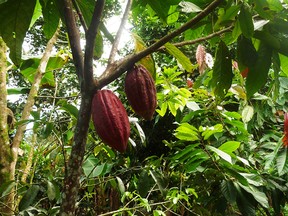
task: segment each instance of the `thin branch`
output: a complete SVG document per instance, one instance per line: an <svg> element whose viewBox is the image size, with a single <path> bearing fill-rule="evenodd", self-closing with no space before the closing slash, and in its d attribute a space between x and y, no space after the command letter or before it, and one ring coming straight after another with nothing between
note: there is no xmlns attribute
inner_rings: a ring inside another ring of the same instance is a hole
<svg viewBox="0 0 288 216"><path fill-rule="evenodd" d="M116 35L115 40L112 46L108 62L108 65L112 63L114 60L116 55L120 40L124 27L127 21L130 10L132 4L132 0L128 0L126 6L119 28Z"/></svg>
<svg viewBox="0 0 288 216"><path fill-rule="evenodd" d="M192 19L186 23L184 24L179 28L167 35L162 38L150 46L146 49L138 53L128 56L125 58L117 62L111 63L100 77L96 82L96 86L98 90L111 82L117 78L122 74L128 69L133 66L136 62L140 60L144 57L154 52L159 48L172 39L192 27L214 10L223 0L215 0L202 11Z"/></svg>
<svg viewBox="0 0 288 216"><path fill-rule="evenodd" d="M230 26L228 27L223 29L206 36L199 38L198 38L194 40L185 41L176 43L173 43L173 45L177 47L181 47L187 45L191 45L199 43L220 35L231 30L233 27L234 26ZM165 48L165 46L161 46L158 50L164 50Z"/></svg>
<svg viewBox="0 0 288 216"><path fill-rule="evenodd" d="M72 0L73 5L77 13L82 26L85 32L87 32L87 25L85 21L81 11L76 1L77 0Z"/></svg>
<svg viewBox="0 0 288 216"><path fill-rule="evenodd" d="M101 14L103 13L105 0L97 0L94 10L91 23L86 33L86 46L85 50L84 69L84 81L85 89L93 89L94 85L93 80L93 58L95 42L96 36L99 29L100 24L101 20Z"/></svg>
<svg viewBox="0 0 288 216"><path fill-rule="evenodd" d="M72 52L72 53L74 64L76 68L76 72L78 77L81 88L82 90L83 84L83 75L84 67L83 54L81 49L80 40L80 33L76 24L76 23L73 10L73 6L70 0L63 0L63 11L69 39Z"/></svg>

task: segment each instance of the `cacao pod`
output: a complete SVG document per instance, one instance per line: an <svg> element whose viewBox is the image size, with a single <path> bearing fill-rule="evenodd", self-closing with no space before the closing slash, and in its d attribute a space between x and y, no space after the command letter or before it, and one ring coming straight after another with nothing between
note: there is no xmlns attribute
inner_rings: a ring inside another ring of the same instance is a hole
<svg viewBox="0 0 288 216"><path fill-rule="evenodd" d="M151 120L155 111L157 103L156 93L156 89L154 81L150 73L144 66L140 65L136 65L127 72L125 79L125 91L128 101L135 113L142 117L146 120Z"/></svg>
<svg viewBox="0 0 288 216"><path fill-rule="evenodd" d="M92 107L92 120L94 124L97 133L104 143L110 146L118 151L123 153L126 150L128 141L130 134L130 126L127 113L123 105L120 100L112 91L108 90L100 90L93 96Z"/></svg>

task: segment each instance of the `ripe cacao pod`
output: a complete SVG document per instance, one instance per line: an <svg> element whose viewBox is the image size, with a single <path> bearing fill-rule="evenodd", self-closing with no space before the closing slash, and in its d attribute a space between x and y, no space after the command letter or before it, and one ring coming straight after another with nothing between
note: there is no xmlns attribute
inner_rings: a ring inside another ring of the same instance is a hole
<svg viewBox="0 0 288 216"><path fill-rule="evenodd" d="M127 113L123 105L120 100L112 91L108 90L100 90L93 96L92 107L92 120L94 124L97 133L104 143L108 145L122 153L126 150L128 141L130 134L130 126Z"/></svg>
<svg viewBox="0 0 288 216"><path fill-rule="evenodd" d="M146 120L151 120L155 111L157 103L156 93L156 89L154 81L150 73L144 66L140 65L136 65L127 72L125 79L125 91L128 101L135 113L142 117Z"/></svg>

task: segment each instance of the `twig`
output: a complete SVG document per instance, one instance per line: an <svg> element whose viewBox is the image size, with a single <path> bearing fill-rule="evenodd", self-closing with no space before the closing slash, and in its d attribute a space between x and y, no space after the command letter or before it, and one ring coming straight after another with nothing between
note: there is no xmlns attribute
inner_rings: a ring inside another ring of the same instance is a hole
<svg viewBox="0 0 288 216"><path fill-rule="evenodd" d="M93 59L95 40L96 36L99 29L101 16L102 12L103 12L105 0L97 0L94 10L91 23L86 33L86 46L85 50L84 67L84 85L86 90L88 91L88 89L93 89L94 85L93 80Z"/></svg>
<svg viewBox="0 0 288 216"><path fill-rule="evenodd" d="M118 30L113 44L111 50L110 55L108 61L108 65L111 64L114 60L116 55L120 40L124 27L128 18L129 12L132 4L132 0L128 0L126 6L123 16L121 20L121 22Z"/></svg>
<svg viewBox="0 0 288 216"><path fill-rule="evenodd" d="M209 35L199 38L198 38L194 40L185 41L176 43L173 43L173 45L177 47L181 47L187 45L191 45L202 42L203 41L205 41L214 37L222 34L229 31L233 28L233 26L229 26L229 27L223 29L219 31L213 33ZM165 48L165 46L161 46L158 50L164 50Z"/></svg>

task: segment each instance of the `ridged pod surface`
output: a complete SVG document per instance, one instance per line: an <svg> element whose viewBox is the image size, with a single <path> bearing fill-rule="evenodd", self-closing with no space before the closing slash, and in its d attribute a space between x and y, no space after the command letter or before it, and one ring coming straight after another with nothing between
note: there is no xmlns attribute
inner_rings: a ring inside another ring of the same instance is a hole
<svg viewBox="0 0 288 216"><path fill-rule="evenodd" d="M144 66L140 65L135 65L132 69L128 70L125 79L125 91L128 101L135 113L142 117L146 120L151 120L155 111L157 103L156 90L155 83L150 73Z"/></svg>
<svg viewBox="0 0 288 216"><path fill-rule="evenodd" d="M128 141L130 134L130 126L127 113L123 105L120 100L112 91L108 90L100 90L93 96L92 107L92 120L94 124L97 133L104 143L110 146L118 151L123 153L126 150Z"/></svg>

